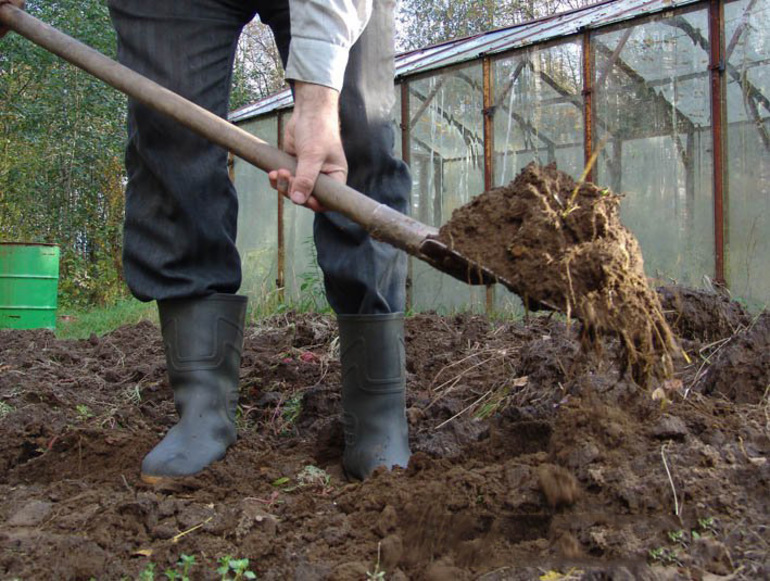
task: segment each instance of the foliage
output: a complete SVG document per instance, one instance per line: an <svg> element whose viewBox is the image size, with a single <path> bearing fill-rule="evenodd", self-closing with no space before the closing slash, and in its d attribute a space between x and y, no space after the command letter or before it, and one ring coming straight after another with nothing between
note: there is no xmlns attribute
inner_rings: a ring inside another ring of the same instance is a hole
<svg viewBox="0 0 770 581"><path fill-rule="evenodd" d="M589 3L593 0L547 0L543 1L527 0L402 0L397 16L397 47L401 50L412 50L447 41L470 36L491 30L516 24L558 12L576 8Z"/></svg>
<svg viewBox="0 0 770 581"><path fill-rule="evenodd" d="M332 311L327 301L322 271L318 265L317 252L313 237L309 236L303 240L302 244L305 249L306 255L310 257L307 264L309 269L297 275L300 281L298 294L292 305L293 308L301 312L309 312L328 313Z"/></svg>
<svg viewBox="0 0 770 581"><path fill-rule="evenodd" d="M138 577L138 581L154 581L155 577L155 567L154 563L150 562L146 566L140 573Z"/></svg>
<svg viewBox="0 0 770 581"><path fill-rule="evenodd" d="M0 117L0 241L58 242L62 247L61 290L63 304L105 303L122 293L120 265L123 178L121 161L124 135L125 98L95 79L12 32L2 42L0 57L0 101L3 105ZM27 11L36 17L76 37L109 56L115 56L115 37L104 0L61 2L28 0Z"/></svg>
<svg viewBox="0 0 770 581"><path fill-rule="evenodd" d="M284 74L280 56L274 41L274 37L269 27L255 20L245 26L239 40L234 62L230 102L231 111L280 91L284 86Z"/></svg>
<svg viewBox="0 0 770 581"><path fill-rule="evenodd" d="M252 580L257 578L255 574L248 569L249 559L235 559L229 556L218 559L219 566L216 571L221 577L222 581L233 581ZM175 568L167 568L162 575L169 581L189 581L192 569L196 563L195 556L191 555L182 554L176 564ZM155 564L150 561L140 573L138 577L139 581L155 581Z"/></svg>
<svg viewBox="0 0 770 581"><path fill-rule="evenodd" d="M254 572L248 569L249 563L249 559L236 559L230 556L225 556L219 559L220 566L216 572L221 575L222 581L236 581L256 579Z"/></svg>
<svg viewBox="0 0 770 581"><path fill-rule="evenodd" d="M672 530L667 532L667 537L669 542L669 546L659 546L648 550L648 561L652 563L658 563L668 566L672 565L681 566L684 560L684 556L690 551L691 545L703 537L718 538L720 532L715 517L703 517L698 519L698 526L690 530L689 532L683 529Z"/></svg>
<svg viewBox="0 0 770 581"><path fill-rule="evenodd" d="M167 569L164 573L168 581L173 581L177 580L182 581L190 581L190 572L195 562L195 557L191 555L182 554L174 569Z"/></svg>
<svg viewBox="0 0 770 581"><path fill-rule="evenodd" d="M122 239L124 172L122 159L125 139L125 97L110 87L12 32L3 39L0 57L0 139L0 241L52 242L61 245L60 302L64 307L110 304L127 294L122 278ZM232 105L236 107L265 96L281 87L283 74L270 30L255 21L246 27L240 43L233 72ZM80 2L29 0L25 9L31 14L112 58L116 57L116 39L105 0L84 0Z"/></svg>

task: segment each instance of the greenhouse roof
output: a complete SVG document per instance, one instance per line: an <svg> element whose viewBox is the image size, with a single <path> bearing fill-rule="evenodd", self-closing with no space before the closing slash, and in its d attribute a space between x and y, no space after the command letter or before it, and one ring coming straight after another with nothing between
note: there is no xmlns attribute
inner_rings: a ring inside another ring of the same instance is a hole
<svg viewBox="0 0 770 581"><path fill-rule="evenodd" d="M478 59L487 55L493 55L567 36L573 35L585 30L598 28L640 16L652 14L677 7L693 4L700 0L607 0L595 4L501 29L400 54L396 58L396 80L406 77ZM243 121L292 106L293 100L289 88L232 112L228 118L233 122Z"/></svg>

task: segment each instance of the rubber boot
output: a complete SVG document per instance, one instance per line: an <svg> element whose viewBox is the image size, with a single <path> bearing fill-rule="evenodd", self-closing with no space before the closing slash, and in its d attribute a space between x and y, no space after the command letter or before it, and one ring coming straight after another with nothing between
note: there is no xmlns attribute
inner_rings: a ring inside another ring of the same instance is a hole
<svg viewBox="0 0 770 581"><path fill-rule="evenodd" d="M154 483L170 478L196 474L214 462L223 458L227 449L236 439L235 419L238 397L238 385L247 298L242 295L217 294L202 298L163 300L158 305L167 363L167 372L174 395L175 406L180 418L163 439L143 460L141 472L143 481Z"/></svg>
<svg viewBox="0 0 770 581"><path fill-rule="evenodd" d="M366 479L376 467L384 466L389 469L397 466L406 467L411 455L408 442L408 427L405 410L405 358L403 313L379 315L338 315L342 372L342 397L345 444L343 465L348 477Z"/></svg>

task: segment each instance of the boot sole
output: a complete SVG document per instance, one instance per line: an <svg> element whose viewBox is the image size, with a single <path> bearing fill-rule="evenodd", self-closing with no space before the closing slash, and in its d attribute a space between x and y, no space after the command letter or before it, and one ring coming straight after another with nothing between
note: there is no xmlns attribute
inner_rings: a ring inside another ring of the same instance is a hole
<svg viewBox="0 0 770 581"><path fill-rule="evenodd" d="M141 473L140 478L144 483L152 485L156 485L173 482L184 477L162 476L156 476L148 475Z"/></svg>

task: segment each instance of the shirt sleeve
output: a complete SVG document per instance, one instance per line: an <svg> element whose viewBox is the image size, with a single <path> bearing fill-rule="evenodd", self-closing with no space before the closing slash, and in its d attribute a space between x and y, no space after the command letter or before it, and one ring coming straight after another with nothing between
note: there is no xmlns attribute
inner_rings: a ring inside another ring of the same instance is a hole
<svg viewBox="0 0 770 581"><path fill-rule="evenodd" d="M341 90L350 49L362 33L371 16L373 0L290 0L291 38L289 56L286 69L286 78L317 84Z"/></svg>

